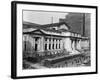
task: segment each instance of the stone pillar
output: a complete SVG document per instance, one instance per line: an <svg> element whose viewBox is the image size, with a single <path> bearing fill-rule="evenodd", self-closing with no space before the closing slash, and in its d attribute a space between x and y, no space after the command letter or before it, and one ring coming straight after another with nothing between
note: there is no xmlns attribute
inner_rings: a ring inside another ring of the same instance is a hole
<svg viewBox="0 0 100 80"><path fill-rule="evenodd" d="M30 36L28 36L28 39L31 45L30 46L30 50L32 53L33 47L33 38Z"/></svg>
<svg viewBox="0 0 100 80"><path fill-rule="evenodd" d="M81 49L81 40L79 40L78 47L78 49Z"/></svg>
<svg viewBox="0 0 100 80"><path fill-rule="evenodd" d="M81 41L80 39L78 42L78 49L81 49L81 43L80 45Z"/></svg>
<svg viewBox="0 0 100 80"><path fill-rule="evenodd" d="M61 39L60 42L60 49L63 49L63 44Z"/></svg>
<svg viewBox="0 0 100 80"><path fill-rule="evenodd" d="M79 40L77 40L76 43L76 49L78 49Z"/></svg>
<svg viewBox="0 0 100 80"><path fill-rule="evenodd" d="M72 43L73 45L73 40L71 39L70 38L71 42L71 50L73 50Z"/></svg>
<svg viewBox="0 0 100 80"><path fill-rule="evenodd" d="M59 40L59 49L61 49L61 40Z"/></svg>
<svg viewBox="0 0 100 80"><path fill-rule="evenodd" d="M39 37L38 41L37 45L38 43L38 51L42 51L40 50L41 44L40 46L41 40Z"/></svg>
<svg viewBox="0 0 100 80"><path fill-rule="evenodd" d="M73 41L72 46L73 50L75 50L75 41Z"/></svg>
<svg viewBox="0 0 100 80"><path fill-rule="evenodd" d="M51 48L50 49L52 50L53 43L53 39L51 37Z"/></svg>
<svg viewBox="0 0 100 80"><path fill-rule="evenodd" d="M33 36L33 48L35 51L35 38Z"/></svg>
<svg viewBox="0 0 100 80"><path fill-rule="evenodd" d="M86 40L86 46L88 49L88 40Z"/></svg>
<svg viewBox="0 0 100 80"><path fill-rule="evenodd" d="M88 49L90 47L89 43L90 45L89 38L87 41L88 45Z"/></svg>
<svg viewBox="0 0 100 80"><path fill-rule="evenodd" d="M57 40L57 49L59 49L59 40Z"/></svg>
<svg viewBox="0 0 100 80"><path fill-rule="evenodd" d="M47 50L49 50L49 39L47 39Z"/></svg>
<svg viewBox="0 0 100 80"><path fill-rule="evenodd" d="M79 48L82 49L82 45L81 47L82 43L81 45L82 41L80 38L79 43Z"/></svg>
<svg viewBox="0 0 100 80"><path fill-rule="evenodd" d="M69 37L69 51L72 51L72 41Z"/></svg>
<svg viewBox="0 0 100 80"><path fill-rule="evenodd" d="M54 50L56 50L56 39L54 39Z"/></svg>
<svg viewBox="0 0 100 80"><path fill-rule="evenodd" d="M44 37L41 37L40 45L40 49L43 53L44 49Z"/></svg>

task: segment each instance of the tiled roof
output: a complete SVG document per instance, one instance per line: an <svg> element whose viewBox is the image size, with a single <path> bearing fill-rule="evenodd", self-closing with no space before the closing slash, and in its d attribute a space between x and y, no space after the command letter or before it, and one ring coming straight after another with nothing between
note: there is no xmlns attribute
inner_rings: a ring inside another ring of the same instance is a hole
<svg viewBox="0 0 100 80"><path fill-rule="evenodd" d="M42 27L46 27L44 28L51 27L56 27L54 26L59 27L64 24L69 28L71 27L66 23L64 22L58 22L60 23L55 23L43 25L40 26Z"/></svg>
<svg viewBox="0 0 100 80"><path fill-rule="evenodd" d="M64 32L71 31L69 30L63 29L60 29L57 31Z"/></svg>
<svg viewBox="0 0 100 80"><path fill-rule="evenodd" d="M52 32L61 33L61 31L57 30L49 29L45 28L41 30Z"/></svg>
<svg viewBox="0 0 100 80"><path fill-rule="evenodd" d="M67 23L63 22L55 23L42 25L29 22L23 22L23 26L24 30L26 28L34 28L41 29L46 28L53 27L57 26L55 27L60 27L58 26L65 24L70 30L70 27ZM25 27L25 25L26 25L26 26Z"/></svg>
<svg viewBox="0 0 100 80"><path fill-rule="evenodd" d="M63 22L55 23L51 24L41 25L33 23L27 22L24 21L23 24L24 28L23 26L24 29L31 28L41 29L45 31L54 32L58 33L65 32L70 32L79 34L81 34L74 31L71 29L68 30L64 29L55 30L53 29L48 29L51 27L55 27L55 26L59 27L61 25L65 24L65 25L69 27L67 28L72 28L68 26L67 23Z"/></svg>
<svg viewBox="0 0 100 80"><path fill-rule="evenodd" d="M23 23L23 27L24 29L31 28L36 28L34 27L38 28L39 25L40 27L40 24L33 23L24 21Z"/></svg>

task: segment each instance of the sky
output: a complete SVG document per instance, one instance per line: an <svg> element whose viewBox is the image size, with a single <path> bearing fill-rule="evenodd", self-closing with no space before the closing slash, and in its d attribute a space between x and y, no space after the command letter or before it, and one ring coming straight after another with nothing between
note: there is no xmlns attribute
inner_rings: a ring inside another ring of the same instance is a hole
<svg viewBox="0 0 100 80"><path fill-rule="evenodd" d="M54 12L40 11L27 11L29 10L25 11L27 10L23 11L23 21L32 22L33 23L40 24L44 25L42 24L49 24L53 22L54 23L59 22L59 18L66 18L64 17L69 14L66 12L67 13L63 12L65 13L61 12Z"/></svg>

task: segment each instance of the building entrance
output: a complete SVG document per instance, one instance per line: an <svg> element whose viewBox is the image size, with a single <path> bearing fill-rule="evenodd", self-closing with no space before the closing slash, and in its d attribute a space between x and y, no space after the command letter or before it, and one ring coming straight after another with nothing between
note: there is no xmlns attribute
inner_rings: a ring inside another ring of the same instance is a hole
<svg viewBox="0 0 100 80"><path fill-rule="evenodd" d="M35 37L35 51L36 51L40 50L38 49L40 45L39 46L39 42L40 38L39 37Z"/></svg>
<svg viewBox="0 0 100 80"><path fill-rule="evenodd" d="M39 50L38 49L38 44L35 44L35 51Z"/></svg>

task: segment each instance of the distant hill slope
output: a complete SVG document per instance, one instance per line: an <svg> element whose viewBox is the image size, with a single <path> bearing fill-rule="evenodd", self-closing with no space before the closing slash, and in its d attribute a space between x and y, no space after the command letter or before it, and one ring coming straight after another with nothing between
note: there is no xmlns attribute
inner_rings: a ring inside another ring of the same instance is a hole
<svg viewBox="0 0 100 80"><path fill-rule="evenodd" d="M33 28L41 25L39 24L29 22L23 21L23 27L24 29L29 28ZM26 25L27 25L27 26L26 27Z"/></svg>

